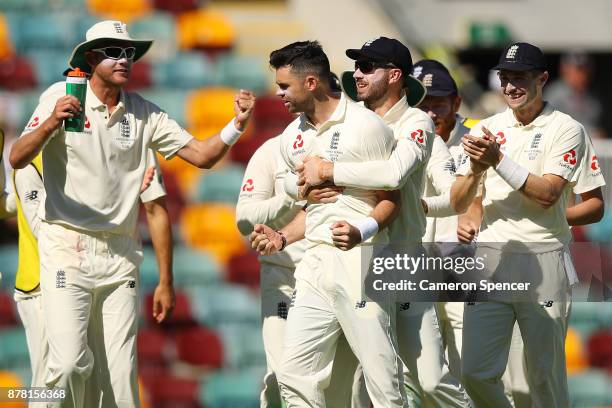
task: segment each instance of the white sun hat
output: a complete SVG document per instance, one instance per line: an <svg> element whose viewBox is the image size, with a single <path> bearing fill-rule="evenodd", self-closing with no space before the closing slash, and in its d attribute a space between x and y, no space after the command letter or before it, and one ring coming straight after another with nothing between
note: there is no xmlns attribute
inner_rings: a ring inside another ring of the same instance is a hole
<svg viewBox="0 0 612 408"><path fill-rule="evenodd" d="M154 40L139 40L131 38L127 30L126 24L116 20L107 20L94 24L86 33L86 41L81 43L74 48L69 59L69 65L73 68L80 68L81 70L89 73L90 69L85 57L85 52L107 45L110 42L125 42L135 47L135 55L133 60L137 61L145 54L152 44Z"/></svg>

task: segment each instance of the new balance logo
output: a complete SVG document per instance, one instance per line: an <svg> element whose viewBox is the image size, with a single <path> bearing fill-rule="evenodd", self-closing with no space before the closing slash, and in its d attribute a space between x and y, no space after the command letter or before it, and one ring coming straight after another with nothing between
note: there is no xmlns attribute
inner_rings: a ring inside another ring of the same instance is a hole
<svg viewBox="0 0 612 408"><path fill-rule="evenodd" d="M548 308L552 307L554 302L552 301L543 301L545 302L541 302L541 304L543 307L547 307Z"/></svg>
<svg viewBox="0 0 612 408"><path fill-rule="evenodd" d="M456 173L456 166L454 160L451 158L445 163L443 169L453 174Z"/></svg>
<svg viewBox="0 0 612 408"><path fill-rule="evenodd" d="M400 311L404 311L409 310L410 306L410 302L406 302L408 303L404 303L400 304Z"/></svg>
<svg viewBox="0 0 612 408"><path fill-rule="evenodd" d="M366 302L365 300L361 300L361 301L356 302L355 308L364 308L366 306Z"/></svg>
<svg viewBox="0 0 612 408"><path fill-rule="evenodd" d="M288 307L286 303L284 302L279 302L277 306L277 315L282 319L286 320L288 315Z"/></svg>
<svg viewBox="0 0 612 408"><path fill-rule="evenodd" d="M131 280L127 282L125 286L126 288L133 289L136 287L136 283L135 280Z"/></svg>
<svg viewBox="0 0 612 408"><path fill-rule="evenodd" d="M340 132L337 131L333 133L332 138L330 144L330 149L337 149L340 135Z"/></svg>
<svg viewBox="0 0 612 408"><path fill-rule="evenodd" d="M519 46L518 45L514 45L509 48L507 53L506 56L507 59L514 59L518 50Z"/></svg>
<svg viewBox="0 0 612 408"><path fill-rule="evenodd" d="M37 190L33 190L25 193L25 201L32 201L37 199L38 197L38 192Z"/></svg>
<svg viewBox="0 0 612 408"><path fill-rule="evenodd" d="M66 286L66 278L65 271L61 270L58 270L56 274L56 288L60 289L61 288L65 288Z"/></svg>
<svg viewBox="0 0 612 408"><path fill-rule="evenodd" d="M425 87L431 87L433 84L433 74L428 74L424 76L422 82Z"/></svg>

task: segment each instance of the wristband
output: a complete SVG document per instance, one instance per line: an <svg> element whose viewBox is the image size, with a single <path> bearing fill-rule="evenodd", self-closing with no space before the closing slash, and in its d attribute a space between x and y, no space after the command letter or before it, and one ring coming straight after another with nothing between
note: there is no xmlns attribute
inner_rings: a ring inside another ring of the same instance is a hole
<svg viewBox="0 0 612 408"><path fill-rule="evenodd" d="M373 236L378 232L379 227L377 221L371 217L366 218L355 222L354 225L360 232L361 236L361 242L364 242Z"/></svg>
<svg viewBox="0 0 612 408"><path fill-rule="evenodd" d="M275 231L281 236L282 244L280 250L279 248L279 252L284 250L287 245L287 239L283 232L279 230Z"/></svg>
<svg viewBox="0 0 612 408"><path fill-rule="evenodd" d="M234 145L242 134L242 132L236 129L235 122L235 118L234 118L221 130L220 135L221 140L227 145L230 146Z"/></svg>
<svg viewBox="0 0 612 408"><path fill-rule="evenodd" d="M298 175L290 171L287 171L285 176L284 183L284 187L286 194L290 197L295 201L299 201L297 181L298 183Z"/></svg>
<svg viewBox="0 0 612 408"><path fill-rule="evenodd" d="M506 154L504 154L503 158L498 164L495 170L500 176L505 181L515 190L519 190L523 185L529 175L529 171L525 168L516 163Z"/></svg>

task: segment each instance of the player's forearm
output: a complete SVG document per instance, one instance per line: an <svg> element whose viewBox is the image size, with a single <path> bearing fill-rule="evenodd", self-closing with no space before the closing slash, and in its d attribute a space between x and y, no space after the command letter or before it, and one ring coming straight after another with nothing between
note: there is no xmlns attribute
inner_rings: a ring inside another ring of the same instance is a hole
<svg viewBox="0 0 612 408"><path fill-rule="evenodd" d="M478 187L482 179L483 175L474 173L470 170L467 175L463 176L461 175L457 175L456 180L451 187L450 198L450 205L458 214L465 212L475 198L478 191Z"/></svg>
<svg viewBox="0 0 612 408"><path fill-rule="evenodd" d="M530 173L520 190L527 198L539 204L542 208L547 209L554 205L562 194L565 183L563 182L553 182L552 178L562 179L560 177L552 175L537 176Z"/></svg>
<svg viewBox="0 0 612 408"><path fill-rule="evenodd" d="M293 200L285 194L279 194L268 199L262 200L239 200L236 209L236 213L237 227L243 235L247 235L251 233L255 224L270 224L285 214L291 207Z"/></svg>
<svg viewBox="0 0 612 408"><path fill-rule="evenodd" d="M186 146L179 150L178 156L197 167L204 169L211 169L218 161L222 159L229 150L230 146L224 143L218 134L205 140L192 139Z"/></svg>
<svg viewBox="0 0 612 408"><path fill-rule="evenodd" d="M355 187L364 189L377 190L397 190L407 181L409 176L420 166L425 158L424 152L412 145L412 142L401 140L400 139L388 160L383 160L358 163L334 163L333 172L333 180L336 185L341 186Z"/></svg>
<svg viewBox="0 0 612 408"><path fill-rule="evenodd" d="M17 139L11 148L9 159L11 166L15 169L22 169L32 161L40 152L48 140L59 126L57 122L54 118L51 117L46 120L35 130Z"/></svg>
<svg viewBox="0 0 612 408"><path fill-rule="evenodd" d="M302 210L295 216L293 220L280 230L287 240L287 245L291 244L300 240L305 237L306 222L306 211Z"/></svg>
<svg viewBox="0 0 612 408"><path fill-rule="evenodd" d="M566 209L566 218L569 225L573 226L590 224L600 221L604 214L604 202L600 188L599 188L594 191L582 194L582 202L574 205Z"/></svg>
<svg viewBox="0 0 612 408"><path fill-rule="evenodd" d="M173 284L172 261L173 256L172 249L172 232L171 225L164 198L160 198L144 204L148 224L152 242L154 248L159 269L159 284Z"/></svg>
<svg viewBox="0 0 612 408"><path fill-rule="evenodd" d="M379 231L386 227L395 220L401 208L401 197L398 189L393 191L378 191L377 194L379 201L372 211L370 216L375 219L378 225L378 229Z"/></svg>
<svg viewBox="0 0 612 408"><path fill-rule="evenodd" d="M451 205L450 198L450 191L447 191L437 196L427 197L423 198L427 206L427 210L426 217L446 217L458 214Z"/></svg>

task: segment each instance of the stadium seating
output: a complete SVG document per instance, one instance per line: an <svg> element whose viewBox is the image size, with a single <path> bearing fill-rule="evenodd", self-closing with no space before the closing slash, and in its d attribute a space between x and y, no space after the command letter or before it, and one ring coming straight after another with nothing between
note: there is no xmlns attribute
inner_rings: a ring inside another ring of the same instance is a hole
<svg viewBox="0 0 612 408"><path fill-rule="evenodd" d="M45 88L58 81L62 81L66 78L62 75L68 64L69 54L61 53L46 49L42 49L38 50L30 50L25 54L29 59L36 73L37 83L40 88Z"/></svg>
<svg viewBox="0 0 612 408"><path fill-rule="evenodd" d="M7 21L5 16L0 12L0 60L4 59L8 57L14 53L14 47L11 39L10 28Z"/></svg>
<svg viewBox="0 0 612 408"><path fill-rule="evenodd" d="M98 15L103 18L108 19L116 19L128 23L135 19L139 18L151 11L150 1L146 0L87 0L87 6L90 13L94 15Z"/></svg>
<svg viewBox="0 0 612 408"><path fill-rule="evenodd" d="M154 39L154 44L149 50L144 58L148 61L155 62L165 61L169 59L176 58L177 51L176 36L176 24L173 16L167 13L158 11L151 13L140 19L134 21L130 24L129 29L130 35L135 38L147 38Z"/></svg>
<svg viewBox="0 0 612 408"><path fill-rule="evenodd" d="M27 58L17 55L12 55L0 61L0 88L12 91L21 91L33 88L37 84L35 69Z"/></svg>
<svg viewBox="0 0 612 408"><path fill-rule="evenodd" d="M9 292L0 292L0 328L14 326L19 324L19 320L17 310L12 297Z"/></svg>
<svg viewBox="0 0 612 408"><path fill-rule="evenodd" d="M259 395L262 385L261 380L263 373L259 372L241 371L222 371L212 375L201 383L199 392L201 399L207 408L255 408L259 407Z"/></svg>
<svg viewBox="0 0 612 408"><path fill-rule="evenodd" d="M157 408L199 408L198 397L198 382L194 380L175 376L170 373L158 376L149 380L149 382L145 382L145 386L150 395L153 406Z"/></svg>
<svg viewBox="0 0 612 408"><path fill-rule="evenodd" d="M128 84L125 88L126 90L131 91L137 90L145 88L149 88L153 83L151 72L151 68L150 64L146 61L140 61L133 65L132 70Z"/></svg>
<svg viewBox="0 0 612 408"><path fill-rule="evenodd" d="M29 356L25 332L22 327L15 326L12 328L5 328L0 331L0 367L13 369L21 367L29 367Z"/></svg>
<svg viewBox="0 0 612 408"><path fill-rule="evenodd" d="M183 52L177 54L176 57L156 64L153 70L153 78L154 82L157 86L169 88L177 88L189 91L214 84L218 82L216 76L215 67L208 57L201 53L195 52Z"/></svg>
<svg viewBox="0 0 612 408"><path fill-rule="evenodd" d="M233 205L237 202L245 169L241 166L232 164L228 164L212 172L208 172L204 174L199 178L193 199L196 202L215 202Z"/></svg>
<svg viewBox="0 0 612 408"><path fill-rule="evenodd" d="M233 103L236 90L229 88L207 88L191 92L187 97L186 112L186 122L189 129L207 128L214 129L211 135L220 131L235 115L233 107Z"/></svg>
<svg viewBox="0 0 612 408"><path fill-rule="evenodd" d="M213 287L194 287L186 289L188 295L191 302L193 312L197 321L203 325L219 329L223 325L258 325L260 321L260 303L258 297L245 288L234 285L220 285Z"/></svg>
<svg viewBox="0 0 612 408"><path fill-rule="evenodd" d="M587 344L589 362L589 366L605 369L612 373L612 330L603 330L591 335Z"/></svg>
<svg viewBox="0 0 612 408"><path fill-rule="evenodd" d="M265 92L268 86L269 82L267 67L267 63L260 58L245 56L241 56L230 53L220 57L217 67L220 84L230 87L240 89L248 89L256 93L261 93Z"/></svg>
<svg viewBox="0 0 612 408"><path fill-rule="evenodd" d="M612 392L610 386L610 379L605 372L598 370L590 370L580 374L568 377L568 383L571 407L594 407L609 406L612 402Z"/></svg>
<svg viewBox="0 0 612 408"><path fill-rule="evenodd" d="M220 337L213 331L200 327L194 327L182 331L176 335L177 354L179 359L184 362L200 367L215 369L221 368L223 364L223 348Z"/></svg>
<svg viewBox="0 0 612 408"><path fill-rule="evenodd" d="M567 334L565 346L566 356L566 363L568 375L572 375L582 371L588 367L588 362L582 340L579 333L570 327Z"/></svg>
<svg viewBox="0 0 612 408"><path fill-rule="evenodd" d="M18 20L19 28L19 34L16 41L17 46L20 51L41 50L39 49L54 50L65 53L74 46L74 33L73 28L76 15L69 13L47 13L41 14L23 13Z"/></svg>
<svg viewBox="0 0 612 408"><path fill-rule="evenodd" d="M198 5L198 0L153 0L153 3L156 9L165 11L173 13L179 13L192 10L197 9Z"/></svg>
<svg viewBox="0 0 612 408"><path fill-rule="evenodd" d="M156 88L144 90L137 92L140 94L146 99L160 106L163 110L167 112L169 117L182 125L185 125L185 105L187 93L181 89L163 88L158 87ZM155 73L151 72L153 82L155 82ZM152 67L152 71L156 70Z"/></svg>
<svg viewBox="0 0 612 408"><path fill-rule="evenodd" d="M212 254L221 264L225 265L231 256L236 254L243 253L247 250L246 245L236 227L234 209L228 205L210 204L188 205L183 212L181 219L181 228L186 242L193 247L205 250Z"/></svg>
<svg viewBox="0 0 612 408"><path fill-rule="evenodd" d="M244 285L252 289L255 289L259 287L260 277L260 266L257 255L253 250L246 253L234 256L230 260L227 267L228 275L227 281L232 283Z"/></svg>
<svg viewBox="0 0 612 408"><path fill-rule="evenodd" d="M0 387L5 388L17 388L22 387L28 384L28 382L23 381L21 377L17 373L9 371L3 370L0 373ZM27 404L24 402L2 402L2 408L26 408Z"/></svg>
<svg viewBox="0 0 612 408"><path fill-rule="evenodd" d="M229 49L233 44L235 36L235 32L234 28L227 18L221 13L206 9L201 9L183 12L177 16L177 39L179 47L184 50L193 49L203 49L208 50Z"/></svg>

